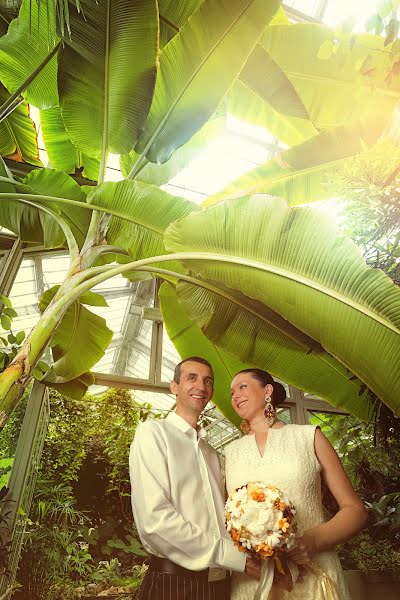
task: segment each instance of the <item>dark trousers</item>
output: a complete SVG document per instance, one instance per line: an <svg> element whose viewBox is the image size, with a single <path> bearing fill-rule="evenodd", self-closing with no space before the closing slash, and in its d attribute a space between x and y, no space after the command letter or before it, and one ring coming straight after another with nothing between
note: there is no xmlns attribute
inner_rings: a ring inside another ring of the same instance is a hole
<svg viewBox="0 0 400 600"><path fill-rule="evenodd" d="M139 596L139 600L229 600L230 596L230 584L228 574L225 580L211 582L191 576L162 573L149 569L146 574L141 587Z"/></svg>

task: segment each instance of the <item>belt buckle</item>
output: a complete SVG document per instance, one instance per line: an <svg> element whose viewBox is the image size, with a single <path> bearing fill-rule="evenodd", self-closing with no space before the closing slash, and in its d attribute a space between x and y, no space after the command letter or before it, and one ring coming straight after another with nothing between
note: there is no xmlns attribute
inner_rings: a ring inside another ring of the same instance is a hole
<svg viewBox="0 0 400 600"><path fill-rule="evenodd" d="M226 578L226 570L221 568L215 567L211 567L209 568L208 581L211 582L223 580Z"/></svg>

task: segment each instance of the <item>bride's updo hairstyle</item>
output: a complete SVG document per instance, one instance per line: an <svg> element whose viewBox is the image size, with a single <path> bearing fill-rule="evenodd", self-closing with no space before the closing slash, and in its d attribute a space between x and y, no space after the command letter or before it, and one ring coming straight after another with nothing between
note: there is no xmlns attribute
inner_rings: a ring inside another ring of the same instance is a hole
<svg viewBox="0 0 400 600"><path fill-rule="evenodd" d="M261 387L265 387L268 383L273 386L273 392L271 396L271 402L274 408L275 408L286 400L286 390L282 384L274 380L272 376L267 372L261 369L257 368L251 368L240 371L237 375L244 373L250 373L253 378L259 382Z"/></svg>

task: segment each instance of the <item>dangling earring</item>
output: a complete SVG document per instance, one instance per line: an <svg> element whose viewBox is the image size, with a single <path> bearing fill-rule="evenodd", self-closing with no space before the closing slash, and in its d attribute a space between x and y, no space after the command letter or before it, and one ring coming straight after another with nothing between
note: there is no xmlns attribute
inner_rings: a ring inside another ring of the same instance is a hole
<svg viewBox="0 0 400 600"><path fill-rule="evenodd" d="M240 425L240 428L245 435L248 434L248 433L250 430L251 429L249 421L245 419L245 420L242 421Z"/></svg>
<svg viewBox="0 0 400 600"><path fill-rule="evenodd" d="M270 396L266 396L265 398L265 402L264 415L268 423L268 427L272 427L276 419L276 411L273 405L272 404Z"/></svg>

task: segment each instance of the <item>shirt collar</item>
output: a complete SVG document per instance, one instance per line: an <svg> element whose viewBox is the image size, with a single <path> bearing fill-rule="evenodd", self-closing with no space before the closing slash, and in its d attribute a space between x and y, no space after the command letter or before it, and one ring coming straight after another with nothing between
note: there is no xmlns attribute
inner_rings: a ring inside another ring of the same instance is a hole
<svg viewBox="0 0 400 600"><path fill-rule="evenodd" d="M167 415L166 420L173 425L183 432L186 433L193 431L195 431L191 425L183 418L174 411L172 411ZM197 428L197 439L203 439L207 442L208 435L205 429L198 425Z"/></svg>

